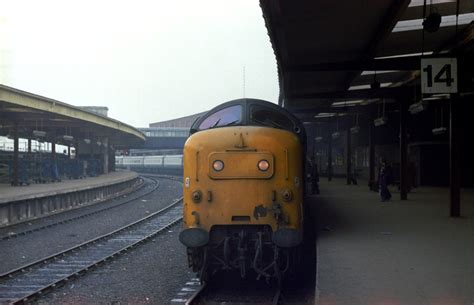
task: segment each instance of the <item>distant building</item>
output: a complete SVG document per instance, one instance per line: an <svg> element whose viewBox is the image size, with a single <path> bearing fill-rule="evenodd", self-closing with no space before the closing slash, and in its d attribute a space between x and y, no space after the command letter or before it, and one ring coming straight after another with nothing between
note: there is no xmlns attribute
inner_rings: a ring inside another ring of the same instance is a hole
<svg viewBox="0 0 474 305"><path fill-rule="evenodd" d="M153 123L149 123L149 127L163 127L182 128L186 128L189 130L195 120L205 114L207 112L203 112L180 118L165 121Z"/></svg>
<svg viewBox="0 0 474 305"><path fill-rule="evenodd" d="M181 154L185 142L189 135L190 128L197 118L199 118L207 112L202 112L200 113L180 118L160 122L150 123L148 128L137 128L146 135L146 140L143 146L139 149L131 149L129 152L130 155L151 155L174 154Z"/></svg>

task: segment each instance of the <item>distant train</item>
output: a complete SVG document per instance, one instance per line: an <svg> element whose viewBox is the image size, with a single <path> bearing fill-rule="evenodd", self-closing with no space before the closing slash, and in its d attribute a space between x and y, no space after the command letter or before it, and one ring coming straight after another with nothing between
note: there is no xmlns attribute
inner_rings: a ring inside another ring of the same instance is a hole
<svg viewBox="0 0 474 305"><path fill-rule="evenodd" d="M117 168L127 169L140 172L153 173L163 174L170 175L181 175L183 170L183 155L163 155L159 156L116 156L115 163Z"/></svg>
<svg viewBox="0 0 474 305"><path fill-rule="evenodd" d="M280 282L284 275L294 270L300 261L303 236L304 207L303 203L305 146L306 135L302 123L294 116L283 108L265 101L253 99L240 99L225 103L211 110L193 124L184 148L184 189L183 194L184 208L183 215L184 227L179 236L181 242L187 247L188 261L191 268L198 274L202 281L207 281L216 271L237 269L243 278L250 273L254 274L257 278L276 279Z"/></svg>

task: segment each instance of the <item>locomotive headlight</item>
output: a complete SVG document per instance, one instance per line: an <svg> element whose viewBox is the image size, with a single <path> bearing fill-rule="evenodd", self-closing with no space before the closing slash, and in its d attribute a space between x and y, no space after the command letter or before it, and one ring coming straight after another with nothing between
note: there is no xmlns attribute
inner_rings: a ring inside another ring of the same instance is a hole
<svg viewBox="0 0 474 305"><path fill-rule="evenodd" d="M224 162L220 160L217 160L213 162L213 166L212 164L214 170L218 172L222 171L224 167Z"/></svg>
<svg viewBox="0 0 474 305"><path fill-rule="evenodd" d="M266 160L260 160L257 165L257 166L259 170L264 172L268 170L270 166L269 162Z"/></svg>

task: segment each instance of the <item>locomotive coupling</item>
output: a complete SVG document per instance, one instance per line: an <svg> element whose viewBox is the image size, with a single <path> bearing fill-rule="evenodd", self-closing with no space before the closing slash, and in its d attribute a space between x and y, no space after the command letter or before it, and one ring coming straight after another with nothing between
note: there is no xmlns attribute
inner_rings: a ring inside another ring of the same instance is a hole
<svg viewBox="0 0 474 305"><path fill-rule="evenodd" d="M209 233L205 230L201 228L188 228L180 232L179 237L180 242L186 246L191 248L195 248L204 246L208 243L209 239Z"/></svg>

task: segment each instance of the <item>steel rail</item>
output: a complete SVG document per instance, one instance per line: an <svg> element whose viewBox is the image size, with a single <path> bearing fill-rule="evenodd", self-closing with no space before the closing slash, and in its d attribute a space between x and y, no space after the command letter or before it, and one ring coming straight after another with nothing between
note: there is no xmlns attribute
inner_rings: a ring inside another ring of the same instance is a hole
<svg viewBox="0 0 474 305"><path fill-rule="evenodd" d="M182 220L182 210L178 203L182 201L182 197L166 207L154 213L123 227L73 247L0 275L0 304L20 304L64 282L73 277L77 276L98 265L144 242Z"/></svg>
<svg viewBox="0 0 474 305"><path fill-rule="evenodd" d="M200 300L202 297L202 295L204 295L207 288L207 284L203 283L205 284L201 285L200 289L195 292L186 302L185 305L195 305L199 304Z"/></svg>
<svg viewBox="0 0 474 305"><path fill-rule="evenodd" d="M277 288L271 298L270 297L266 300L251 301L247 301L237 300L239 301L231 300L227 300L223 301L224 297L220 297L218 293L213 293L211 285L204 284L186 301L185 305L196 305L215 304L238 305L259 305L268 304L277 305L282 304L281 302L282 292L280 288ZM206 299L206 296L210 294L215 294L213 297L218 299L218 302ZM241 296L243 291L236 289L236 295Z"/></svg>
<svg viewBox="0 0 474 305"><path fill-rule="evenodd" d="M54 227L58 225L65 224L77 220L92 216L101 212L109 210L123 205L147 196L158 188L160 183L155 177L145 177L147 178L155 182L155 183L151 189L135 197L127 199L126 201L104 208L84 214L62 220L46 225L12 234L0 237L0 241L8 240L36 232L46 229ZM132 194L141 191L145 186L143 182L140 187L133 191L129 193L119 195L115 197L107 199L103 201L95 203L104 203L115 199L119 197ZM90 204L79 207L76 209L69 210L63 212L77 211L83 208L94 206ZM53 214L40 219L44 220L45 218L58 215L59 214Z"/></svg>

